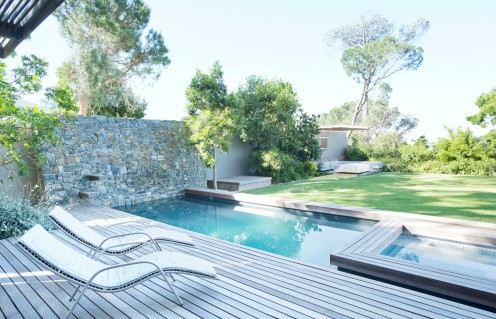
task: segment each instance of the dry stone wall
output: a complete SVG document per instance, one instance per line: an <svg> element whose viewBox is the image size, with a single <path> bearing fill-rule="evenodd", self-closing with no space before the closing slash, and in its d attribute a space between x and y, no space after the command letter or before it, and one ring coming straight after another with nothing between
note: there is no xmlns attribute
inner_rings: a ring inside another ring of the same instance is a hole
<svg viewBox="0 0 496 319"><path fill-rule="evenodd" d="M164 121L109 118L101 116L79 116L74 120L65 124L61 130L62 143L54 147L46 147L42 151L46 156L47 161L42 170L45 192L51 200L61 204L73 203L84 200L97 204L114 207L180 195L185 187L206 187L206 168L199 158L195 148L188 142L188 134L184 123L176 121Z"/></svg>

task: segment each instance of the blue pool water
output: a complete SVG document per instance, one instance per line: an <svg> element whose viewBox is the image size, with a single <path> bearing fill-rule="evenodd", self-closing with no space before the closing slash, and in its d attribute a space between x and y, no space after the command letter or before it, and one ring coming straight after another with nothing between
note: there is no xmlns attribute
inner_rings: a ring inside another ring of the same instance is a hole
<svg viewBox="0 0 496 319"><path fill-rule="evenodd" d="M496 247L464 243L453 241L412 235L406 234L402 234L382 251L381 255L392 257L397 259L419 264L473 275L476 274L481 277L496 279Z"/></svg>
<svg viewBox="0 0 496 319"><path fill-rule="evenodd" d="M173 199L122 207L117 209L140 216L207 235L224 240L237 243L317 265L325 266L329 265L329 254L350 241L362 232L370 228L376 221L367 220L336 215L323 214L226 201L210 200L203 197Z"/></svg>

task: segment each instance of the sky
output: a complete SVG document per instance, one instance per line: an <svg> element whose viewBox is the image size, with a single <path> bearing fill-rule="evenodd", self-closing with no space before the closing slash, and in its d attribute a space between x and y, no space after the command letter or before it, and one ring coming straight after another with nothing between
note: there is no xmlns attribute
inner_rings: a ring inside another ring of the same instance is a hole
<svg viewBox="0 0 496 319"><path fill-rule="evenodd" d="M496 42L493 37L496 26L496 1L490 0L428 0L406 1L380 0L352 0L348 1L314 0L299 1L295 0L144 0L151 8L150 27L163 33L171 63L154 83L140 81L134 84L135 91L149 103L145 118L179 120L185 116L185 91L197 69L207 73L215 61L220 61L229 91L234 91L245 82L247 77L254 74L270 79L280 79L292 84L305 111L314 114L328 112L331 108L359 98L361 86L345 74L340 61L341 51L327 46L324 41L327 32L340 26L354 24L363 15L379 14L398 24L409 24L421 17L430 21L430 29L418 43L424 50L424 62L418 70L400 72L387 80L393 89L389 106L397 106L402 113L411 115L419 120L419 126L408 137L409 141L425 134L431 142L447 135L445 127L470 127L477 135L485 132L466 121L466 116L477 113L475 102L478 96L496 86ZM45 82L48 86L56 84L56 68L71 57L71 49L60 35L56 19L52 15L33 33L30 40L24 42L16 49L19 54L35 54L49 62L49 73ZM39 104L39 95L25 98Z"/></svg>

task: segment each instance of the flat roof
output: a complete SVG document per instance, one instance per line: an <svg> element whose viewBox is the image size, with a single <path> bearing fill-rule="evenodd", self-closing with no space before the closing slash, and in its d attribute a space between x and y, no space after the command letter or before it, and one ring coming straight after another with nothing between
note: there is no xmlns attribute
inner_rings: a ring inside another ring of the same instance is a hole
<svg viewBox="0 0 496 319"><path fill-rule="evenodd" d="M319 130L322 131L345 131L364 130L368 130L369 128L365 126L347 125L332 125L330 126L323 126L319 127Z"/></svg>
<svg viewBox="0 0 496 319"><path fill-rule="evenodd" d="M0 3L0 58L5 58L43 22L50 14L64 2L64 0L2 0Z"/></svg>

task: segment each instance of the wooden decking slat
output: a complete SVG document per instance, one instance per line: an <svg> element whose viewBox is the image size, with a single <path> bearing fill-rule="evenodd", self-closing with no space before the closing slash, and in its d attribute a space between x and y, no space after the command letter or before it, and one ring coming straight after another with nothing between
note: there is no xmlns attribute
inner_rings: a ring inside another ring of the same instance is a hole
<svg viewBox="0 0 496 319"><path fill-rule="evenodd" d="M0 299L1 301L0 306L0 310L3 317L10 318L22 318L22 317L15 305L10 298L11 298L3 288L4 287L0 287ZM3 282L0 281L0 286L3 286Z"/></svg>

